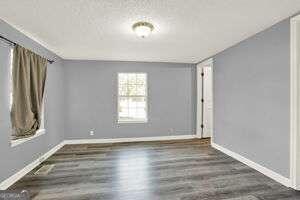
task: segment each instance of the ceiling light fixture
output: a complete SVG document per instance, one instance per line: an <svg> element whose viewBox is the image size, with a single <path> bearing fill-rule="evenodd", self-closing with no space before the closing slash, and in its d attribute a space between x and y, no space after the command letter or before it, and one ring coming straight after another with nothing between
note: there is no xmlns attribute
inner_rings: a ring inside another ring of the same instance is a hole
<svg viewBox="0 0 300 200"><path fill-rule="evenodd" d="M153 30L154 30L154 26L150 23L146 22L138 22L134 24L133 24L132 28L134 32L135 32L137 36L144 38L150 35Z"/></svg>

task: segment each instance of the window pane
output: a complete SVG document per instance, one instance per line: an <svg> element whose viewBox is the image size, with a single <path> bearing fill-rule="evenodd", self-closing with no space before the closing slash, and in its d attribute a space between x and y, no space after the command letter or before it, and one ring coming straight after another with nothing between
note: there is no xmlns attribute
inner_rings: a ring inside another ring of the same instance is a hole
<svg viewBox="0 0 300 200"><path fill-rule="evenodd" d="M134 119L136 119L136 108L130 108L129 106L129 118Z"/></svg>
<svg viewBox="0 0 300 200"><path fill-rule="evenodd" d="M118 110L119 108L118 112L119 110L119 118L127 118L128 116L128 98L120 97L119 100L119 106Z"/></svg>
<svg viewBox="0 0 300 200"><path fill-rule="evenodd" d="M136 85L136 95L141 96L145 96L146 94L146 86L144 85Z"/></svg>
<svg viewBox="0 0 300 200"><path fill-rule="evenodd" d="M119 80L119 84L127 84L127 74L123 73L120 73L118 78Z"/></svg>
<svg viewBox="0 0 300 200"><path fill-rule="evenodd" d="M138 73L139 74L133 73L120 73L119 76L119 90L118 92L119 96L119 106L118 104L119 120L122 121L143 121L147 119L147 106L146 101L147 103L146 90L146 74Z"/></svg>
<svg viewBox="0 0 300 200"><path fill-rule="evenodd" d="M146 75L144 74L137 74L136 78L137 76L136 81L137 79L136 84L145 85L146 83Z"/></svg>
<svg viewBox="0 0 300 200"><path fill-rule="evenodd" d="M120 110L122 108L128 108L128 98L126 97L120 97L119 100L119 106Z"/></svg>
<svg viewBox="0 0 300 200"><path fill-rule="evenodd" d="M129 97L128 100L128 104L129 108L145 108L146 106L146 98L144 97Z"/></svg>
<svg viewBox="0 0 300 200"><path fill-rule="evenodd" d="M128 82L126 83L131 84L136 84L136 74L130 73L128 75Z"/></svg>
<svg viewBox="0 0 300 200"><path fill-rule="evenodd" d="M136 112L136 117L140 119L146 119L146 109L137 109Z"/></svg>
<svg viewBox="0 0 300 200"><path fill-rule="evenodd" d="M146 98L144 97L137 97L136 100L136 107L139 108L146 108Z"/></svg>
<svg viewBox="0 0 300 200"><path fill-rule="evenodd" d="M126 84L119 84L119 95L124 96L128 95L128 88Z"/></svg>
<svg viewBox="0 0 300 200"><path fill-rule="evenodd" d="M132 84L131 84L129 85L128 86L128 91L127 95L130 96L136 96L137 94L136 85Z"/></svg>
<svg viewBox="0 0 300 200"><path fill-rule="evenodd" d="M124 109L120 109L119 114L119 119L124 119L128 118L128 112L129 112L127 108L122 108Z"/></svg>
<svg viewBox="0 0 300 200"><path fill-rule="evenodd" d="M135 110L136 106L136 98L134 97L129 97L128 100L128 107L130 108L134 108Z"/></svg>

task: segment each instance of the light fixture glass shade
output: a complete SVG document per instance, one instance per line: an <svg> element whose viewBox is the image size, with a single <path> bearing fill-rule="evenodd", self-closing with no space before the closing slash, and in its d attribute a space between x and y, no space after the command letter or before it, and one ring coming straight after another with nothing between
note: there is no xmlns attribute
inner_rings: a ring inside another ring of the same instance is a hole
<svg viewBox="0 0 300 200"><path fill-rule="evenodd" d="M153 25L147 22L139 22L135 23L132 27L133 31L135 32L137 36L144 38L150 35L153 29L154 29Z"/></svg>

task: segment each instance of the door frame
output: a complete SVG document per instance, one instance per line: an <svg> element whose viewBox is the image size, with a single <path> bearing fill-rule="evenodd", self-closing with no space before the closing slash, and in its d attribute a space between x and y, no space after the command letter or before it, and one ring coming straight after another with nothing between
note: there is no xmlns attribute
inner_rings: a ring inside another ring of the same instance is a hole
<svg viewBox="0 0 300 200"><path fill-rule="evenodd" d="M197 113L196 134L197 138L203 138L203 131L201 127L203 114L203 105L201 101L203 93L203 88L201 72L202 74L202 68L207 66L211 67L212 89L212 125L211 142L213 142L213 134L214 130L213 121L213 112L214 108L213 99L213 76L213 58L211 58L197 64L196 69L197 67Z"/></svg>
<svg viewBox="0 0 300 200"><path fill-rule="evenodd" d="M296 29L300 30L300 15L292 17L290 21L290 52L291 56L290 65L290 182L292 188L300 191L300 126L298 125L300 121L300 56L298 56L300 47L300 38L299 31Z"/></svg>

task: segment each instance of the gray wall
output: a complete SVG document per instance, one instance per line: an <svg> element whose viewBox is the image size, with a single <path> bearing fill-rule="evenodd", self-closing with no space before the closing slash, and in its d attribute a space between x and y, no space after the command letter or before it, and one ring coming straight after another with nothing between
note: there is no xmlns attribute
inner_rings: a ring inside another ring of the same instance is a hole
<svg viewBox="0 0 300 200"><path fill-rule="evenodd" d="M195 134L195 120L196 116L195 101L196 92L195 69L195 65L187 64L153 63L133 62L77 61L64 61L65 74L66 100L66 128L66 139L111 138L144 137L176 135L186 135ZM148 114L149 122L144 124L117 124L117 72L146 72L148 75L148 103L149 107ZM95 136L90 136L88 130L95 129ZM174 130L173 134L170 129Z"/></svg>
<svg viewBox="0 0 300 200"><path fill-rule="evenodd" d="M289 178L289 135L290 83L290 31L289 20L285 20L237 45L222 52L214 57L214 142L220 145L278 173Z"/></svg>
<svg viewBox="0 0 300 200"><path fill-rule="evenodd" d="M46 134L15 147L10 147L10 139L9 98L8 61L9 47L4 43L0 42L0 151L2 155L0 174L0 182L4 180L46 152L64 139L111 138L117 138L195 134L196 120L196 80L195 65L186 64L127 62L79 61L68 60L64 61L46 49L17 31L0 20L0 33L43 56L58 60L48 67L48 73L45 104ZM284 176L289 177L289 58L289 21L286 20L215 56L214 75L214 142L264 166ZM148 72L149 106L149 122L145 124L117 124L117 72ZM95 136L88 136L91 129L95 130Z"/></svg>
<svg viewBox="0 0 300 200"><path fill-rule="evenodd" d="M9 51L10 47L6 44L0 41L0 150L1 154L0 169L0 183L27 165L49 150L63 140L64 135L63 132L64 128L63 107L64 102L63 99L63 75L62 60L52 53L14 29L4 22L0 20L0 34L7 37L45 57L57 60L54 64L48 66L48 73L46 89L45 110L45 126L47 133L34 139L14 147L10 147L10 138L11 132L10 125L9 102Z"/></svg>

